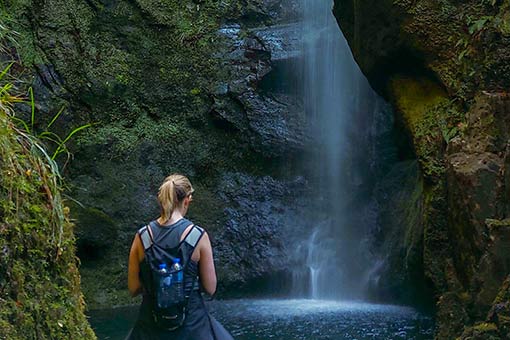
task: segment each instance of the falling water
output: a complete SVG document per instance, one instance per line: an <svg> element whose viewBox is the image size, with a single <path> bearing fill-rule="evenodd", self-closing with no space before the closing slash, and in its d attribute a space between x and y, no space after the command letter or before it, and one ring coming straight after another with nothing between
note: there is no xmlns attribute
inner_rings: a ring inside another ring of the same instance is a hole
<svg viewBox="0 0 510 340"><path fill-rule="evenodd" d="M311 298L358 299L363 297L363 283L370 269L362 240L366 235L367 225L354 215L366 208L355 204L355 198L366 179L360 164L367 164L366 160L361 162L358 160L366 156L359 154L366 151L367 146L362 144L368 139L358 136L362 134L370 135L370 126L365 123L371 120L380 108L381 103L371 89L356 63L332 13L332 0L303 0L303 58L302 62L305 110L310 123L314 138L314 145L312 154L307 161L312 184L316 195L312 197L314 210L317 215L317 224L311 226L308 238L297 247L297 256L301 256L304 266L294 272L294 292Z"/></svg>

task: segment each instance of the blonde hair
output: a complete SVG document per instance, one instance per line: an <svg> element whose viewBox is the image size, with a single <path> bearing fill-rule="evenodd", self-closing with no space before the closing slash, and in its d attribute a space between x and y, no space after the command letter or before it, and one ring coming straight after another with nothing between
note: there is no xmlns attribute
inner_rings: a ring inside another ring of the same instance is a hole
<svg viewBox="0 0 510 340"><path fill-rule="evenodd" d="M175 208L182 204L183 200L194 192L194 190L188 178L182 175L178 174L173 174L167 177L166 177L159 189L158 195L158 199L161 209L161 217L164 221L168 221L170 219Z"/></svg>

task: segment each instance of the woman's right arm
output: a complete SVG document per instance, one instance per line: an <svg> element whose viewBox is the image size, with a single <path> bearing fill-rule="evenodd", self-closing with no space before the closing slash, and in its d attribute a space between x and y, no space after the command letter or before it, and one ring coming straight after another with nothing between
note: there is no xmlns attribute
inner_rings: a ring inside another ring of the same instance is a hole
<svg viewBox="0 0 510 340"><path fill-rule="evenodd" d="M202 286L209 295L213 295L216 291L217 281L213 257L212 248L208 234L204 233L199 243L200 256L199 265L199 273Z"/></svg>

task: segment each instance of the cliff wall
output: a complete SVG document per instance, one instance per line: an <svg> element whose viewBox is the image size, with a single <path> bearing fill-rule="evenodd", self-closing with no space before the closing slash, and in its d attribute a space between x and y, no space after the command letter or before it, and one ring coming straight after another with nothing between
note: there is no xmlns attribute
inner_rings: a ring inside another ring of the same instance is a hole
<svg viewBox="0 0 510 340"><path fill-rule="evenodd" d="M54 0L36 1L7 1L6 10L18 33L17 46L29 84L33 86L36 103L36 130L42 131L56 113L63 109L61 116L52 126L52 132L62 135L76 127L90 122L94 125L76 134L68 146L75 156L68 162L62 161L69 194L75 200L70 205L71 217L76 220L77 251L82 263L81 269L83 289L90 308L133 303L126 290L127 258L136 229L158 215L156 196L158 187L168 173L179 172L189 176L196 190L189 217L207 230L212 236L221 293L234 286L238 292L258 279L279 273L287 268L284 237L286 221L299 217L307 186L307 182L292 169L306 139L303 110L295 96L282 92L274 82L277 64L283 66L298 54L295 22L299 9L298 2L289 0L205 1L101 0L83 1ZM24 118L30 119L30 112L24 112Z"/></svg>
<svg viewBox="0 0 510 340"><path fill-rule="evenodd" d="M397 198L389 210L396 206L407 218L381 220L381 251L388 252L393 268L382 274L380 285L398 296L398 285L390 285L395 282L406 282L432 290L436 306L438 323L437 338L500 339L509 338L508 276L510 272L510 252L506 251L509 233L509 140L510 98L507 92L510 84L510 4L506 1L391 1L335 0L334 12L360 66L375 89L391 102L395 109L397 126L407 138L411 154L404 152L406 158L418 160L419 174L412 196L412 200L405 202ZM402 275L411 279L401 280Z"/></svg>

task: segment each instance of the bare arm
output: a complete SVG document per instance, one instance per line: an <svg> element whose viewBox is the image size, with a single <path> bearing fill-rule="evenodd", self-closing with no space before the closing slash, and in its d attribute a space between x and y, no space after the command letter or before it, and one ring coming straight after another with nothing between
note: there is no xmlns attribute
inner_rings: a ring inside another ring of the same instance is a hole
<svg viewBox="0 0 510 340"><path fill-rule="evenodd" d="M200 253L199 270L199 274L203 289L209 294L212 295L216 292L217 281L213 258L212 248L209 237L206 232L201 239L198 245L198 249Z"/></svg>
<svg viewBox="0 0 510 340"><path fill-rule="evenodd" d="M142 291L142 285L139 278L140 263L144 256L142 244L139 236L137 232L134 238L130 252L129 258L128 271L128 288L130 293L132 297L139 295Z"/></svg>

